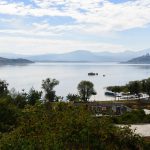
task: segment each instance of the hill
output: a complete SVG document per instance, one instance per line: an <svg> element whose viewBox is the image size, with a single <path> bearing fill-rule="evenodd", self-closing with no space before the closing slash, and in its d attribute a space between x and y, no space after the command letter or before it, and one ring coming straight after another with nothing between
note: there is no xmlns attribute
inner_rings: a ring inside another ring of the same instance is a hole
<svg viewBox="0 0 150 150"><path fill-rule="evenodd" d="M135 57L137 57L145 54L146 53L150 52L150 49L146 49L148 50L137 51L139 52L128 51L115 53L111 52L93 52L85 50L79 50L71 52L59 54L52 53L54 54L35 55L26 57L23 57L34 61L47 61L51 62L52 61L57 62L62 61L66 62L70 61L75 62L115 62L126 61Z"/></svg>
<svg viewBox="0 0 150 150"><path fill-rule="evenodd" d="M20 59L22 58L16 59L11 59L0 57L0 65L10 65L21 64L25 64L34 63L32 61L25 59Z"/></svg>
<svg viewBox="0 0 150 150"><path fill-rule="evenodd" d="M144 55L140 57L134 58L124 63L133 64L150 64L150 55L149 54L145 54L147 55Z"/></svg>
<svg viewBox="0 0 150 150"><path fill-rule="evenodd" d="M82 62L80 61L85 62L97 61L101 61L101 60L98 56L93 53L89 51L78 50L78 51L71 52L62 54L50 54L40 55L28 57L30 60L37 61L60 61L64 62L62 61L66 62L64 61L68 62L72 61L73 62Z"/></svg>
<svg viewBox="0 0 150 150"><path fill-rule="evenodd" d="M128 61L128 60L133 58L138 57L145 54L150 52L150 49L146 49L148 50L143 50L135 52L131 51L127 51L115 53L111 52L93 52L85 50L79 50L71 52L59 54L52 53L54 54L35 55L26 57L25 58L35 61L55 61L57 62L62 61L66 62L70 61L75 62L117 62Z"/></svg>
<svg viewBox="0 0 150 150"><path fill-rule="evenodd" d="M0 55L1 57L17 59L15 58L21 58L28 59L33 61L44 62L60 62L58 61L67 62L125 62L133 58L139 57L147 53L150 53L150 49L145 49L147 50L135 51L137 52L132 51L116 52L117 53L111 52L93 52L85 50L79 50L71 52L58 54L54 53L49 53L38 55L25 55L15 54L1 53Z"/></svg>

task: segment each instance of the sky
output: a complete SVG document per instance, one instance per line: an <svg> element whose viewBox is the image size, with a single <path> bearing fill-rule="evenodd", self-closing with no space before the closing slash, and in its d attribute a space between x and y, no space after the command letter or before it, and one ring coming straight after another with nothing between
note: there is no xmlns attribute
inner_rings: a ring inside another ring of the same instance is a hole
<svg viewBox="0 0 150 150"><path fill-rule="evenodd" d="M112 52L120 52L128 50L135 51L141 50L145 49L150 48L150 0L0 0L0 53L34 54L57 53L64 53L77 50L87 50L95 52L109 51Z"/></svg>

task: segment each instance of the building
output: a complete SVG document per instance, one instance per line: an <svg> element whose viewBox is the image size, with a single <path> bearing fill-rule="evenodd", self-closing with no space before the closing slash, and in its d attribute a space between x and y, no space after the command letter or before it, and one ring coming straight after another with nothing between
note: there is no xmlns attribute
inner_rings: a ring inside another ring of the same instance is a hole
<svg viewBox="0 0 150 150"><path fill-rule="evenodd" d="M74 106L79 106L83 105L85 106L95 114L98 115L121 115L125 113L126 112L130 112L132 109L120 103L108 103L92 102L88 102L84 103L80 102L76 103L75 101Z"/></svg>

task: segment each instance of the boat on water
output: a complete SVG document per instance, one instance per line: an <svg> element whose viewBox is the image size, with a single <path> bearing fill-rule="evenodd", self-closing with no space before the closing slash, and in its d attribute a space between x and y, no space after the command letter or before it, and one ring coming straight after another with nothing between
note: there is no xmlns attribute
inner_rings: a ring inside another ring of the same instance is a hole
<svg viewBox="0 0 150 150"><path fill-rule="evenodd" d="M110 91L106 91L105 94L106 96L117 97L121 97L122 96L121 93L117 93Z"/></svg>
<svg viewBox="0 0 150 150"><path fill-rule="evenodd" d="M113 97L117 97L121 100L131 99L136 100L136 99L145 100L149 100L149 95L141 93L138 95L134 94L136 95L133 95L129 93L122 93L124 92L117 93L110 91L106 91L105 94L107 96Z"/></svg>
<svg viewBox="0 0 150 150"><path fill-rule="evenodd" d="M105 95L108 96L116 97L116 93L115 93L111 91L107 91L106 90Z"/></svg>
<svg viewBox="0 0 150 150"><path fill-rule="evenodd" d="M87 74L89 75L87 76L98 76L98 73L91 72Z"/></svg>

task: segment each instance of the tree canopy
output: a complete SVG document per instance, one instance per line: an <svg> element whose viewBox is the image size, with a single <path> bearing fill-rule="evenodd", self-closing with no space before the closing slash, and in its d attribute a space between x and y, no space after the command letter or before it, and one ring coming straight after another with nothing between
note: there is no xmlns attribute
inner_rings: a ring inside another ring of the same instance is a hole
<svg viewBox="0 0 150 150"><path fill-rule="evenodd" d="M8 86L9 84L4 80L0 80L0 97L4 96L8 94Z"/></svg>
<svg viewBox="0 0 150 150"><path fill-rule="evenodd" d="M28 149L35 149L39 150L44 149L56 149L60 150L73 149L73 150L78 149L82 149L107 150L114 149L118 150L123 149L141 149L144 147L142 138L127 127L121 128L113 125L110 120L104 117L100 118L92 117L91 113L87 108L83 106L75 107L68 103L57 102L59 103L47 103L33 106L28 104L24 109L21 110L20 114L15 116L16 112L15 110L11 109L11 117L15 117L20 122L14 122L11 119L10 122L13 122L13 130L8 131L0 135L0 149L4 150L11 149L21 150ZM7 121L6 123L7 118L3 121L4 125L8 125ZM10 111L6 111L5 113Z"/></svg>
<svg viewBox="0 0 150 150"><path fill-rule="evenodd" d="M81 81L78 85L77 89L78 89L79 94L82 101L87 102L90 98L93 94L94 96L96 92L95 93L94 84L92 82L88 81Z"/></svg>
<svg viewBox="0 0 150 150"><path fill-rule="evenodd" d="M55 94L54 87L59 84L59 81L55 79L47 78L47 79L42 81L42 87L44 90L46 94L45 93L45 98L49 101L53 102L55 99Z"/></svg>
<svg viewBox="0 0 150 150"><path fill-rule="evenodd" d="M135 121L137 122L143 118L148 121L150 117L145 115L142 111L124 114L123 116L111 118L107 116L96 117L90 109L85 105L83 105L87 103L81 103L77 106L73 103L67 102L41 101L41 91L38 91L32 88L29 92L21 91L23 92L17 92L7 91L7 94L0 98L0 149L3 150L39 150L43 149L62 150L70 149L73 150L81 149L102 150L108 150L113 149L118 150L122 149L129 150L140 150L149 148L149 143L145 142L143 138L139 135L134 133L129 127L119 127L113 124L119 122L125 122L129 123ZM94 86L92 82L87 81L83 81L78 84L78 89L83 102L87 102L91 95L95 94ZM55 87L59 82L54 79L48 79L44 80L42 86L46 93L47 94L53 92ZM79 96L70 94L69 97L75 99ZM51 99L52 97L46 97Z"/></svg>

